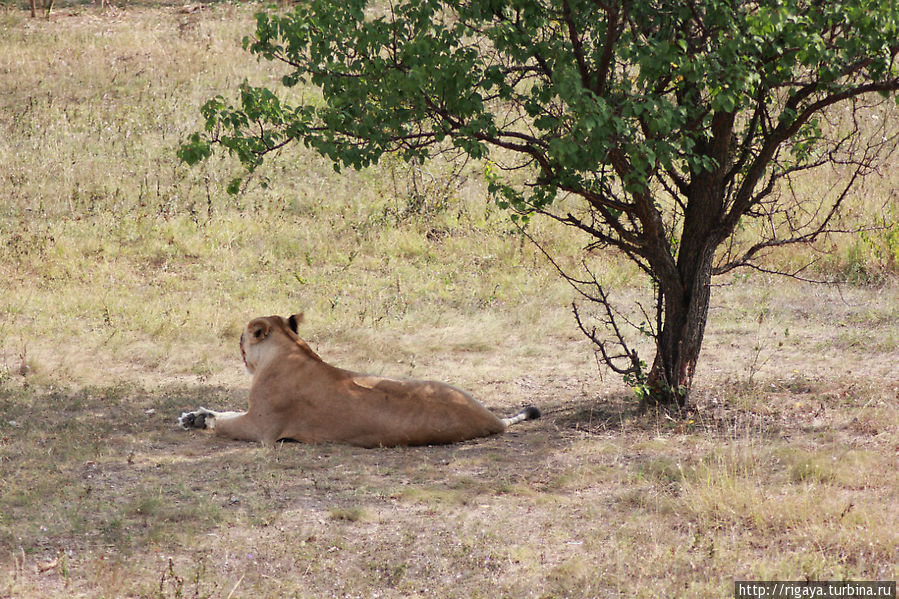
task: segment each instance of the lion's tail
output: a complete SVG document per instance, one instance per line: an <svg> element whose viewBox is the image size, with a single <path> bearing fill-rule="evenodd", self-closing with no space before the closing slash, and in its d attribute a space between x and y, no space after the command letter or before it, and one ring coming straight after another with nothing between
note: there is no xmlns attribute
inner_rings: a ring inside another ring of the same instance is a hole
<svg viewBox="0 0 899 599"><path fill-rule="evenodd" d="M533 406L529 406L510 418L502 418L501 420L504 426L508 428L510 426L525 421L537 419L541 417L541 413L539 409Z"/></svg>

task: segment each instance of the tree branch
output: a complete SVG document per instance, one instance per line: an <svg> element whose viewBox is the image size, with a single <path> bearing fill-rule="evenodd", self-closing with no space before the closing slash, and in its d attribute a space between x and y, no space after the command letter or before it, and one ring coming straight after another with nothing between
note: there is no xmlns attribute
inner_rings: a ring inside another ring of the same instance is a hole
<svg viewBox="0 0 899 599"><path fill-rule="evenodd" d="M732 206L723 223L722 234L727 235L731 233L742 215L746 213L752 204L754 196L754 188L767 169L775 153L783 143L797 133L802 126L815 114L834 104L869 93L899 91L899 78L860 85L827 96L806 106L798 113L801 102L819 90L817 84L811 84L798 91L787 101L785 110L789 108L798 112L795 119L791 121L784 120L775 128L749 168L735 196Z"/></svg>
<svg viewBox="0 0 899 599"><path fill-rule="evenodd" d="M812 243L820 236L827 233L848 233L854 231L829 229L828 226L837 213L848 193L861 173L864 165L859 165L839 196L834 201L827 215L820 224L811 231L800 235L784 239L769 239L755 244L745 251L741 257L728 263L714 268L712 274L716 276L726 273L739 267L749 267L761 269L750 261L762 250L800 243Z"/></svg>
<svg viewBox="0 0 899 599"><path fill-rule="evenodd" d="M573 18L570 4L568 0L562 0L562 14L568 33L568 38L572 45L573 56L574 56L583 87L588 90L593 89L590 81L591 77L584 53L584 47Z"/></svg>
<svg viewBox="0 0 899 599"><path fill-rule="evenodd" d="M629 2L622 2L622 11L614 2L609 6L600 5L601 9L606 12L607 20L606 34L603 44L597 69L595 85L593 89L594 93L600 97L604 95L611 69L615 46L619 39L629 11Z"/></svg>

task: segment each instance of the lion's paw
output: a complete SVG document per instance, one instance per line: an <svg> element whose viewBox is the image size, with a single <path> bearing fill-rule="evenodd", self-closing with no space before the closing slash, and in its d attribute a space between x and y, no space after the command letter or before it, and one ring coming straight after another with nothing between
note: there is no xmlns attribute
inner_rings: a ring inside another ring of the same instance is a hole
<svg viewBox="0 0 899 599"><path fill-rule="evenodd" d="M214 413L202 407L197 410L192 412L183 412L178 419L178 422L182 429L188 430L193 429L207 429L207 418L214 418Z"/></svg>

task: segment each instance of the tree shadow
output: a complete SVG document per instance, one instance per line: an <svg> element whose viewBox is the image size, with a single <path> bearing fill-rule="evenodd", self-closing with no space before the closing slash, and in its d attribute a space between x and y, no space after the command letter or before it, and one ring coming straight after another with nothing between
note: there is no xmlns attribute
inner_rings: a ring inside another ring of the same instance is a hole
<svg viewBox="0 0 899 599"><path fill-rule="evenodd" d="M560 431L572 431L597 435L606 435L630 428L635 425L642 426L646 424L646 412L632 396L623 392L602 398L567 400L545 409L543 418L546 424Z"/></svg>

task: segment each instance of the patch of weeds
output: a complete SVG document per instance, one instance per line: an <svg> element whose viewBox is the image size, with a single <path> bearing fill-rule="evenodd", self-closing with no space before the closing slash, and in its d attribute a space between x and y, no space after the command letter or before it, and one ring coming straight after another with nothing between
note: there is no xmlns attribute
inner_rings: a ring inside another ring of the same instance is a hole
<svg viewBox="0 0 899 599"><path fill-rule="evenodd" d="M406 487L399 491L398 497L405 500L430 505L454 505L461 506L468 505L471 500L471 493L463 489L431 488L417 487Z"/></svg>
<svg viewBox="0 0 899 599"><path fill-rule="evenodd" d="M830 483L836 478L832 466L819 456L805 456L792 465L789 472L790 480L795 483Z"/></svg>
<svg viewBox="0 0 899 599"><path fill-rule="evenodd" d="M520 497L536 497L541 494L531 486L524 482L516 483L499 481L491 489L494 494L499 495L510 495Z"/></svg>
<svg viewBox="0 0 899 599"><path fill-rule="evenodd" d="M892 229L893 236L884 236L886 247L882 247L877 241L865 232L858 233L852 243L845 248L841 255L836 258L841 261L835 266L836 274L843 282L853 285L864 286L875 286L884 284L892 267L895 268L896 249L899 245L896 241L899 237L898 229ZM888 257L885 264L871 258L879 258L879 254Z"/></svg>
<svg viewBox="0 0 899 599"><path fill-rule="evenodd" d="M685 480L695 478L694 469L689 465L684 465L683 461L664 456L655 456L642 461L637 467L637 478L648 480L662 485L663 489L668 492L677 493Z"/></svg>
<svg viewBox="0 0 899 599"><path fill-rule="evenodd" d="M586 488L591 486L599 481L607 479L611 471L609 467L604 465L584 464L580 464L574 467L567 468L556 475L547 483L540 486L540 490L544 492L563 492Z"/></svg>
<svg viewBox="0 0 899 599"><path fill-rule="evenodd" d="M803 547L802 550L783 550L773 563L767 566L759 575L768 580L783 579L782 576L789 576L794 577L798 580L816 580L832 578L840 579L844 576L833 569L834 564L831 557L824 553L821 548L807 548Z"/></svg>
<svg viewBox="0 0 899 599"><path fill-rule="evenodd" d="M632 515L635 510L639 513L651 513L655 515L674 514L680 509L675 495L670 493L660 493L648 486L630 487L618 494L615 500L616 508L623 514Z"/></svg>
<svg viewBox="0 0 899 599"><path fill-rule="evenodd" d="M682 479L680 488L681 492L676 498L680 504L679 509L692 515L692 519L701 527L724 528L736 525L750 525L762 530L768 526L767 512L770 501L764 490L764 470L752 447L733 446L706 456L692 469L690 476Z"/></svg>
<svg viewBox="0 0 899 599"><path fill-rule="evenodd" d="M622 510L630 510L635 508L642 509L646 509L653 505L654 500L651 496L650 490L646 487L641 488L637 487L631 487L618 494L615 501Z"/></svg>
<svg viewBox="0 0 899 599"><path fill-rule="evenodd" d="M160 575L158 587L154 589L156 599L180 599L188 597L195 599L207 599L216 595L217 585L214 581L209 581L210 575L207 569L207 558L201 555L197 557L191 571L186 574L178 574L183 568L177 568L173 559L169 558Z"/></svg>
<svg viewBox="0 0 899 599"><path fill-rule="evenodd" d="M604 595L600 586L602 582L596 575L596 566L584 557L577 556L568 559L553 568L548 572L547 581L554 593L551 597L581 597L592 596L599 597Z"/></svg>
<svg viewBox="0 0 899 599"><path fill-rule="evenodd" d="M788 379L772 383L772 386L782 389L796 395L802 395L814 393L821 386L819 381L809 377L805 374L794 370L793 375Z"/></svg>
<svg viewBox="0 0 899 599"><path fill-rule="evenodd" d="M147 496L134 499L130 505L124 510L127 515L145 518L154 518L159 516L162 509L163 503L158 496Z"/></svg>
<svg viewBox="0 0 899 599"><path fill-rule="evenodd" d="M367 513L363 508L356 506L341 508L332 508L329 513L331 520L347 522L358 522L365 519L367 517Z"/></svg>
<svg viewBox="0 0 899 599"><path fill-rule="evenodd" d="M406 575L408 568L408 564L404 562L397 563L383 562L373 562L369 564L369 568L374 577L383 585L389 588L397 587L403 580Z"/></svg>
<svg viewBox="0 0 899 599"><path fill-rule="evenodd" d="M133 546L133 538L129 529L125 524L124 519L116 515L110 515L100 520L98 530L102 539L105 544L113 546L119 551L125 551L130 550Z"/></svg>

